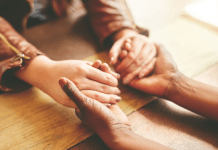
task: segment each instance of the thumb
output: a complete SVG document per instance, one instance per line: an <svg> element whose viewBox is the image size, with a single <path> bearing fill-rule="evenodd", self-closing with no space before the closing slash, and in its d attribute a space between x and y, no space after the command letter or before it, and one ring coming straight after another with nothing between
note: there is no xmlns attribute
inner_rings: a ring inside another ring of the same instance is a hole
<svg viewBox="0 0 218 150"><path fill-rule="evenodd" d="M117 60L122 48L123 42L124 44L124 39L119 39L121 40L116 41L113 45L110 51L109 50L110 64L112 65L116 64Z"/></svg>
<svg viewBox="0 0 218 150"><path fill-rule="evenodd" d="M134 88L147 93L152 94L154 93L153 89L155 89L156 84L158 87L157 81L158 80L154 78L156 77L151 77L153 76L149 77L148 77L140 79L137 78L133 80L130 84L130 86Z"/></svg>
<svg viewBox="0 0 218 150"><path fill-rule="evenodd" d="M59 83L63 90L68 96L71 100L73 100L76 105L80 108L84 107L87 102L89 99L89 98L82 94L79 90L75 85L75 84L68 79L63 77L59 80Z"/></svg>
<svg viewBox="0 0 218 150"><path fill-rule="evenodd" d="M75 108L75 112L78 118L81 119L82 117L82 116L81 112L79 108Z"/></svg>
<svg viewBox="0 0 218 150"><path fill-rule="evenodd" d="M156 46L158 56L164 57L162 56L168 56L173 57L171 55L166 49L163 45L158 43L158 45L157 43L155 44Z"/></svg>

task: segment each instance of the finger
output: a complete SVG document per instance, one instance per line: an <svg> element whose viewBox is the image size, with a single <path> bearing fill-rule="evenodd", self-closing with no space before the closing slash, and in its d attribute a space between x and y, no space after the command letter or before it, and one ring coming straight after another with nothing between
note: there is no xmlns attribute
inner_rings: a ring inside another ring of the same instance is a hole
<svg viewBox="0 0 218 150"><path fill-rule="evenodd" d="M106 107L110 108L111 104L107 103L103 103Z"/></svg>
<svg viewBox="0 0 218 150"><path fill-rule="evenodd" d="M101 71L102 69L102 71L107 73L111 73L111 70L109 66L107 65L109 64L103 63L100 68Z"/></svg>
<svg viewBox="0 0 218 150"><path fill-rule="evenodd" d="M167 86L168 86L169 82L168 79L166 82L166 79L161 76L155 75L151 75L153 76L146 77L141 79L137 78L132 81L129 85L132 87L144 92L154 95L161 96L161 97L164 96L165 91Z"/></svg>
<svg viewBox="0 0 218 150"><path fill-rule="evenodd" d="M116 41L112 47L109 53L110 60L110 64L112 65L116 64L116 63L118 59L119 54L121 50L122 46L124 42L124 39L119 39L121 40Z"/></svg>
<svg viewBox="0 0 218 150"><path fill-rule="evenodd" d="M111 76L112 74L115 78L120 79L120 74L117 73L113 71L111 71Z"/></svg>
<svg viewBox="0 0 218 150"><path fill-rule="evenodd" d="M59 81L59 83L63 90L68 96L71 100L73 100L76 105L80 108L84 106L90 99L81 93L77 87L76 88L75 84L66 78L64 78L62 77Z"/></svg>
<svg viewBox="0 0 218 150"><path fill-rule="evenodd" d="M145 44L142 49L139 55L138 56L133 62L126 70L122 72L121 76L124 77L128 75L128 74L132 74L128 76L130 76L135 75L132 77L131 78L133 78L138 75L138 74L141 70L143 68L148 65L151 60L155 57L156 53L156 49L154 45L152 44ZM130 80L132 79L128 79ZM127 82L126 84L128 84Z"/></svg>
<svg viewBox="0 0 218 150"><path fill-rule="evenodd" d="M78 118L81 120L82 116L81 112L79 108L75 108L75 112Z"/></svg>
<svg viewBox="0 0 218 150"><path fill-rule="evenodd" d="M132 45L132 47L125 59L124 59L116 69L116 71L120 73L121 72L122 72L127 69L130 65L136 58L139 54L144 44L144 43L141 38L137 37L135 38L133 38Z"/></svg>
<svg viewBox="0 0 218 150"><path fill-rule="evenodd" d="M123 83L124 85L128 84L138 75L139 78L142 78L150 74L154 69L154 68L156 61L157 58L155 56L149 63L148 65L147 62L144 62L142 65L137 68L132 72L127 74L123 79Z"/></svg>
<svg viewBox="0 0 218 150"><path fill-rule="evenodd" d="M115 71L116 69L119 65L120 65L121 61L119 58L116 63L114 65Z"/></svg>
<svg viewBox="0 0 218 150"><path fill-rule="evenodd" d="M87 62L86 64L90 66L94 65L93 64L93 62Z"/></svg>
<svg viewBox="0 0 218 150"><path fill-rule="evenodd" d="M130 83L137 75L140 71L141 69L142 71L142 66L137 68L135 68L137 69L123 77L122 81L124 85L126 85Z"/></svg>
<svg viewBox="0 0 218 150"><path fill-rule="evenodd" d="M118 86L118 82L116 78L110 74L108 73L106 73L102 71L92 67L89 68L89 73L87 74L87 78L89 78L90 79L101 83L104 84L115 87Z"/></svg>
<svg viewBox="0 0 218 150"><path fill-rule="evenodd" d="M162 44L157 44L156 42L155 46L156 46L158 56L163 57L167 57L165 56L172 58L172 56L166 49Z"/></svg>
<svg viewBox="0 0 218 150"><path fill-rule="evenodd" d="M128 38L124 41L127 43L131 43L133 41L129 38Z"/></svg>
<svg viewBox="0 0 218 150"><path fill-rule="evenodd" d="M131 47L131 43L125 43L124 45L124 49L128 51L130 51L132 46Z"/></svg>
<svg viewBox="0 0 218 150"><path fill-rule="evenodd" d="M126 75L123 79L123 83L124 85L129 84L138 74L138 76L140 79L150 74L154 69L156 61L156 58L153 58L152 60L148 65L146 64L139 67L134 71Z"/></svg>
<svg viewBox="0 0 218 150"><path fill-rule="evenodd" d="M114 94L116 95L120 94L121 91L116 87L111 86L97 82L92 80L87 79L83 79L85 80L81 83L75 83L78 89L81 90L89 90L96 91L107 94Z"/></svg>
<svg viewBox="0 0 218 150"><path fill-rule="evenodd" d="M140 79L144 77L149 75L154 69L157 58L155 58L157 57L153 58L149 64L145 67L142 69L138 75L138 76Z"/></svg>
<svg viewBox="0 0 218 150"><path fill-rule="evenodd" d="M102 64L101 60L97 60L93 63L92 67L97 68L95 69L99 69L100 68Z"/></svg>
<svg viewBox="0 0 218 150"><path fill-rule="evenodd" d="M82 90L81 92L86 96L96 100L102 103L107 103L112 104L117 103L121 101L121 97L120 97L116 95L110 94L106 94L95 91L89 90Z"/></svg>
<svg viewBox="0 0 218 150"><path fill-rule="evenodd" d="M131 81L129 85L134 88L142 91L148 93L152 94L153 90L153 89L158 90L159 88L159 83L158 85L159 80L157 78L153 77L145 77L147 78L140 79L136 78L132 81Z"/></svg>
<svg viewBox="0 0 218 150"><path fill-rule="evenodd" d="M162 44L156 44L157 52L159 58L163 60L161 61L169 62L172 66L173 64L173 68L177 70L178 70L177 66L172 56L166 49Z"/></svg>
<svg viewBox="0 0 218 150"><path fill-rule="evenodd" d="M127 57L128 52L126 50L122 50L119 56L119 57L121 60L125 59L126 55Z"/></svg>
<svg viewBox="0 0 218 150"><path fill-rule="evenodd" d="M111 70L108 64L107 63L103 63L100 68L101 71L111 74L113 76L118 79L120 78L120 75L112 71Z"/></svg>

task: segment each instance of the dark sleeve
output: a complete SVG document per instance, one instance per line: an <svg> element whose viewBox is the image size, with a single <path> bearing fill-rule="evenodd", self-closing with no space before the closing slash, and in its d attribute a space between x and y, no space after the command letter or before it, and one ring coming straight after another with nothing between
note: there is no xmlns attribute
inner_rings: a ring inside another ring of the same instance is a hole
<svg viewBox="0 0 218 150"><path fill-rule="evenodd" d="M12 75L19 69L25 69L26 66L30 63L33 58L44 53L42 53L35 47L27 41L16 31L14 29L4 18L0 17L0 91L10 91L19 89L19 88L24 85L18 85L23 83L16 78Z"/></svg>
<svg viewBox="0 0 218 150"><path fill-rule="evenodd" d="M135 29L135 26L130 16L127 12L127 8L124 0L83 0L85 6L88 12L89 18L90 16L91 23L93 27L95 32L99 38L101 43L108 37L114 33L124 28L128 28Z"/></svg>

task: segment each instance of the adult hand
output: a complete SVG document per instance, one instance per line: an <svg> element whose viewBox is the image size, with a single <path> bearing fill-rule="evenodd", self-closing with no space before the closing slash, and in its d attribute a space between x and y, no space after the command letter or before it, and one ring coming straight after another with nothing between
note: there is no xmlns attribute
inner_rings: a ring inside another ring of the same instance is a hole
<svg viewBox="0 0 218 150"><path fill-rule="evenodd" d="M171 55L170 54L162 45L156 45L157 49L157 54L156 65L155 65L153 74L151 76L140 79L134 79L130 84L130 86L140 90L144 92L162 97L166 97L167 88L173 78L174 77L180 74L175 63L174 62Z"/></svg>
<svg viewBox="0 0 218 150"><path fill-rule="evenodd" d="M103 140L108 141L112 141L113 139L109 138L116 134L122 130L131 130L129 123L129 122L126 116L118 106L117 104L111 104L105 105L94 99L88 97L81 93L79 89L75 86L75 84L66 78L60 78L59 82L65 93L69 96L72 101L74 101L78 108L76 108L76 114L80 120L88 126L100 136Z"/></svg>
<svg viewBox="0 0 218 150"><path fill-rule="evenodd" d="M148 67L150 63L156 55L156 48L154 43L149 40L146 36L138 34L138 33L130 29L125 29L123 30L122 30L116 34L114 40L115 42L111 49L109 53L109 56L111 60L111 64L116 66L115 67L116 71L121 74L122 80L124 84L127 84L131 82L137 75L141 78L151 73L153 69L146 69L150 71L139 76L140 71L144 68ZM123 46L128 39L131 39L131 46L126 57L121 61L119 60L119 56L121 53ZM154 63L152 63L153 65L154 67Z"/></svg>
<svg viewBox="0 0 218 150"><path fill-rule="evenodd" d="M170 149L166 147L150 140L144 138L136 134L132 131L128 120L126 115L122 111L116 104L109 105L105 105L101 103L82 94L73 83L69 80L65 78L62 78L58 81L65 92L75 103L78 107L75 111L80 120L88 126L94 131L96 132L109 148L114 150L127 149L131 150L138 149Z"/></svg>
<svg viewBox="0 0 218 150"><path fill-rule="evenodd" d="M72 100L63 92L58 84L58 80L63 76L68 78L75 83L78 88L82 93L103 103L116 103L122 99L117 95L121 91L117 88L118 84L117 79L109 73L104 72L89 65L86 63L91 63L86 61L73 60L57 61L53 61L44 56L39 56L33 59L28 68L17 73L17 76L23 80L37 87L46 93L59 103L65 106L75 108L76 106Z"/></svg>

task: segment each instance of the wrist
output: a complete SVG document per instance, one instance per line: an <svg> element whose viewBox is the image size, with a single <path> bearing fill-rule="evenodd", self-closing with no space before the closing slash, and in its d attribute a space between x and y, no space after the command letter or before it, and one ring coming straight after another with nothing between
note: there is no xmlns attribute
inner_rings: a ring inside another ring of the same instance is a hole
<svg viewBox="0 0 218 150"><path fill-rule="evenodd" d="M39 84L42 80L42 79L46 77L48 72L49 72L49 68L51 68L53 61L47 57L43 55L41 55L32 59L28 66L23 70L18 70L15 75L15 76L28 83L34 86L38 86L38 82Z"/></svg>
<svg viewBox="0 0 218 150"><path fill-rule="evenodd" d="M139 34L134 30L129 28L125 28L121 30L120 30L114 34L114 37L113 35L112 39L114 42L122 38L126 38Z"/></svg>
<svg viewBox="0 0 218 150"><path fill-rule="evenodd" d="M130 128L126 127L122 127L115 129L111 130L107 130L103 132L99 133L99 132L97 133L107 146L111 149L122 149L125 145L126 141L130 140L133 136L135 134Z"/></svg>
<svg viewBox="0 0 218 150"><path fill-rule="evenodd" d="M170 80L165 92L164 97L165 98L171 101L175 100L174 99L175 94L177 94L180 86L181 86L181 84L185 83L185 81L187 77L183 74L180 72L176 72L178 73L173 74Z"/></svg>

